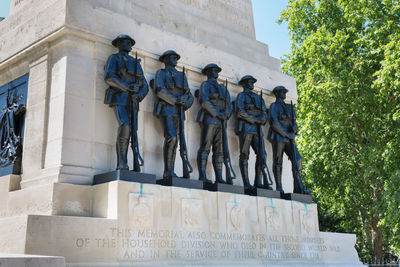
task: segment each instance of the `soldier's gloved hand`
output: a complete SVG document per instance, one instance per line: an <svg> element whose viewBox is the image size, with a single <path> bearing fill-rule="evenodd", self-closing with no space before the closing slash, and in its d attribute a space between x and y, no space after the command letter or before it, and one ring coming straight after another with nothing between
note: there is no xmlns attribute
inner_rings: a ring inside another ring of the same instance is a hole
<svg viewBox="0 0 400 267"><path fill-rule="evenodd" d="M265 118L261 116L259 116L255 121L256 124L264 125L266 122L266 118Z"/></svg>
<svg viewBox="0 0 400 267"><path fill-rule="evenodd" d="M266 123L268 119L264 117L262 117L261 120L260 120L262 125L266 124Z"/></svg>
<svg viewBox="0 0 400 267"><path fill-rule="evenodd" d="M26 106L23 104L19 104L18 108L19 112L25 112L26 110Z"/></svg>
<svg viewBox="0 0 400 267"><path fill-rule="evenodd" d="M225 113L223 112L221 112L217 114L216 117L220 120L225 120L226 118Z"/></svg>
<svg viewBox="0 0 400 267"><path fill-rule="evenodd" d="M295 134L293 133L288 133L287 136L288 139L293 140L295 139Z"/></svg>
<svg viewBox="0 0 400 267"><path fill-rule="evenodd" d="M185 105L186 101L186 97L187 96L183 95L179 97L178 96L176 103L178 105Z"/></svg>
<svg viewBox="0 0 400 267"><path fill-rule="evenodd" d="M141 102L137 100L139 100L137 96L133 95L130 95L131 99L131 101L137 102Z"/></svg>
<svg viewBox="0 0 400 267"><path fill-rule="evenodd" d="M132 93L137 93L140 89L140 87L138 83L131 83L129 86L129 88Z"/></svg>

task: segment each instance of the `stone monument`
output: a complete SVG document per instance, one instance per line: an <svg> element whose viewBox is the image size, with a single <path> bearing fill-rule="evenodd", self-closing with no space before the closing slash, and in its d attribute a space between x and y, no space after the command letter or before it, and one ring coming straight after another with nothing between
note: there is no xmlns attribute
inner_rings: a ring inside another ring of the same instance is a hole
<svg viewBox="0 0 400 267"><path fill-rule="evenodd" d="M167 49L174 49L181 57L176 68L180 73L185 65L186 79L193 94L205 80L201 69L212 61L222 68L218 78L219 83L227 82L232 100L242 90L238 82L243 75L251 72L258 80L254 92L264 91L264 100L268 107L274 100L271 89L280 84L289 89L286 100L296 102L296 83L294 79L281 73L279 60L269 56L267 45L256 41L250 0L12 0L10 16L0 22L0 87L8 86L21 77L27 77L26 106L20 173L0 176L0 263L13 264L19 260L40 262L40 266L154 266L162 264L181 265L245 265L258 266L287 264L291 265L352 266L361 265L354 247L356 235L319 232L316 204L303 199L289 201L275 197L252 196L241 194L127 181L115 178L99 180L93 185L94 177L114 170L117 165L116 144L118 123L112 110L104 104L104 96L108 86L104 80L104 67L109 56L118 52L111 42L120 34L127 34L136 41L133 51L137 51L146 80L152 80L157 70L163 67L158 58ZM163 127L153 113L156 95L150 91L140 104L137 121L137 136L140 153L145 161L140 172L161 178L163 174ZM186 111L185 130L188 160L194 165L199 147L200 129L196 117L200 108L198 101L194 101L193 106ZM239 141L234 132L235 121L231 118L226 126L232 167L235 173L239 173ZM293 192L293 181L288 160L284 158L282 180L284 192ZM267 165L272 166L272 148L266 141ZM176 161L176 176L183 177L181 161ZM189 179L198 180L199 175L196 167ZM256 162L255 154L250 154L249 165L254 166ZM233 185L243 186L241 179L234 179ZM132 152L128 151L128 165L132 165ZM207 168L207 177L213 177L212 168ZM249 177L254 177L254 170L249 169ZM129 171L121 169L118 175ZM268 129L263 127L265 137Z"/></svg>

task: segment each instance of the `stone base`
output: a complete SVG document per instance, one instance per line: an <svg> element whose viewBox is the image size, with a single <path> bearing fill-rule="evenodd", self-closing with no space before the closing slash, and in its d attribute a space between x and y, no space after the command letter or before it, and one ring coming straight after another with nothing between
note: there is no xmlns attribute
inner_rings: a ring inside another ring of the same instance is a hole
<svg viewBox="0 0 400 267"><path fill-rule="evenodd" d="M196 189L203 189L203 182L199 180L188 179L184 178L172 177L170 178L166 178L157 180L157 184L167 186L181 187L185 188Z"/></svg>
<svg viewBox="0 0 400 267"><path fill-rule="evenodd" d="M232 185L228 184L216 183L211 184L209 183L204 183L204 189L210 191L214 191L223 192L239 194L244 194L244 188L241 186Z"/></svg>
<svg viewBox="0 0 400 267"><path fill-rule="evenodd" d="M317 208L316 204L309 204L281 199L188 188L116 180L111 182L88 186L61 184L19 190L8 194L7 206L16 212L10 212L0 219L0 252L4 253L60 256L65 257L66 263L69 267L142 266L158 266L162 265L183 266L194 263L198 266L244 266L300 265L305 266L356 266L360 264L355 248L355 235L347 234L323 233L319 232ZM184 182L203 182L176 178ZM46 211L47 215L31 214ZM47 202L36 202L43 197Z"/></svg>
<svg viewBox="0 0 400 267"><path fill-rule="evenodd" d="M197 229L184 227L188 221L177 220L171 225L136 226L130 227L119 220L83 217L29 215L0 220L0 251L8 250L12 248L19 253L42 255L64 255L68 266L89 266L93 267L108 266L159 266L163 265L182 266L187 266L194 263L198 266L287 266L361 266L354 248L355 240L355 235L349 234L327 233L320 232L314 235L309 235L304 233L290 234L279 232L269 233L262 229L251 231L243 228L235 230L228 227L211 229L202 227ZM18 246L7 246L15 242L16 237L11 234L24 229ZM213 221L208 217L208 224ZM5 235L6 230L10 235Z"/></svg>
<svg viewBox="0 0 400 267"><path fill-rule="evenodd" d="M41 256L34 255L14 254L0 254L0 266L9 267L65 267L65 260L63 257Z"/></svg>
<svg viewBox="0 0 400 267"><path fill-rule="evenodd" d="M105 183L118 180L133 182L155 184L156 182L156 176L152 174L133 172L135 171L121 170L115 170L117 171L108 172L103 174L95 175L93 181L93 185Z"/></svg>
<svg viewBox="0 0 400 267"><path fill-rule="evenodd" d="M291 193L281 193L281 198L284 199L288 200L297 201L305 203L313 203L312 200L312 196L310 195L305 194Z"/></svg>

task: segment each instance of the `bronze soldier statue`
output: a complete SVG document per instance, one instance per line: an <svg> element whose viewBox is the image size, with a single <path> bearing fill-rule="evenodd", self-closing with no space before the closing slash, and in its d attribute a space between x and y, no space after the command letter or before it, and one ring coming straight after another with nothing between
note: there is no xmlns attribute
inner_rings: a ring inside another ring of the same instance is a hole
<svg viewBox="0 0 400 267"><path fill-rule="evenodd" d="M226 129L226 122L229 118L232 112L232 105L230 101L230 95L225 85L217 83L218 74L222 69L217 65L212 63L207 65L203 68L202 73L206 75L208 79L202 83L199 91L198 100L201 106L197 119L201 127L201 132L200 147L197 156L197 161L199 173L199 180L202 180L207 183L213 183L206 176L206 168L211 146L212 146L213 152L212 161L215 174L215 183L225 183L222 177L222 170L225 159L224 157L229 157L229 150L226 156L224 149L227 150ZM231 178L229 178L231 173L231 167L226 161L227 167L227 182L232 184ZM229 158L225 160L230 160Z"/></svg>
<svg viewBox="0 0 400 267"><path fill-rule="evenodd" d="M190 178L189 173L192 172L192 168L187 157L186 143L184 133L184 123L185 117L184 113L193 103L194 99L189 87L184 71L180 72L175 69L177 62L181 56L172 50L168 50L161 55L159 59L165 64L165 68L157 71L154 81L154 87L157 98L154 113L161 119L164 130L164 145L163 149L164 167L163 179L167 179L177 177L174 171L176 152L179 136L180 153L183 163L183 178Z"/></svg>
<svg viewBox="0 0 400 267"><path fill-rule="evenodd" d="M284 193L282 186L282 173L283 153L286 153L292 163L292 171L294 179L294 193L308 194L312 193L304 188L301 178L302 160L295 143L295 136L298 130L298 126L296 120L293 105L284 103L284 100L288 91L284 86L278 86L273 89L273 92L276 97L276 101L271 104L269 118L270 127L268 135L268 140L272 143L273 153L273 169L276 185L276 189L281 192Z"/></svg>
<svg viewBox="0 0 400 267"><path fill-rule="evenodd" d="M270 189L266 176L264 179L264 184L262 183L263 173L266 166L265 161L265 151L262 134L261 126L267 122L268 116L268 110L262 97L253 92L254 84L257 80L252 75L247 75L242 77L239 83L243 88L242 92L238 94L235 105L235 110L237 119L236 132L239 136L240 153L239 164L244 186L249 189L260 188ZM255 171L254 187L250 184L248 174L248 162L250 150L250 145L257 156Z"/></svg>
<svg viewBox="0 0 400 267"><path fill-rule="evenodd" d="M129 144L131 138L131 146L133 150L134 162L133 170L140 173L140 166L144 164L139 151L137 133L138 122L137 118L137 114L139 110L139 104L148 93L148 85L146 80L140 63L140 59L137 58L137 53L135 58L129 55L135 42L129 35L120 35L112 41L113 46L118 48L119 52L110 56L107 61L105 68L105 82L110 86L106 91L104 103L113 108L119 124L116 146L117 154L117 170L130 170L127 161L127 155Z"/></svg>

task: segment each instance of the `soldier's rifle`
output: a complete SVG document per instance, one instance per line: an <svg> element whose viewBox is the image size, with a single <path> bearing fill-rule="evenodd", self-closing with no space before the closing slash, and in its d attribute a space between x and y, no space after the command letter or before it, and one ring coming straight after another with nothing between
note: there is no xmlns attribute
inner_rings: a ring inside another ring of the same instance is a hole
<svg viewBox="0 0 400 267"><path fill-rule="evenodd" d="M184 112L184 108L182 104L180 104L179 107L179 145L180 155L182 159L183 177L184 178L190 178L190 173L192 173L193 169L188 159L187 153L187 149L184 130L184 123L185 117ZM183 67L182 74L182 86L183 94L182 96L186 94L185 87L185 67Z"/></svg>
<svg viewBox="0 0 400 267"><path fill-rule="evenodd" d="M137 114L138 110L138 106L137 99L135 98L133 93L130 94L131 98L131 147L133 154L134 159L133 160L134 167L134 171L139 172L140 172L140 166L143 166L144 162L144 161L140 153L138 141L137 131L138 129L137 125L138 121ZM137 52L136 50L135 57L134 79L134 83L137 84L138 82L137 76L138 70L137 63L138 65L138 59Z"/></svg>
<svg viewBox="0 0 400 267"><path fill-rule="evenodd" d="M271 177L267 163L266 157L267 157L265 149L264 137L263 136L262 125L257 123L257 127L259 139L259 145L258 150L259 156L258 154L259 165L261 168L263 176L263 187L266 189L271 189L272 181ZM263 112L262 107L263 109L262 101L263 103L263 93L261 89L260 91L260 103L261 113Z"/></svg>
<svg viewBox="0 0 400 267"><path fill-rule="evenodd" d="M227 135L227 118L223 120L221 120L223 129L222 134L223 144L224 162L226 173L226 181L227 183L232 185L233 183L233 179L235 179L236 175L233 169L231 162ZM225 90L226 88L225 97L225 103L224 112L226 112L228 108L227 104L228 92L228 82L226 79L225 84Z"/></svg>
<svg viewBox="0 0 400 267"><path fill-rule="evenodd" d="M298 167L297 160L297 156L295 143L295 139L293 138L294 139L290 139L291 148L292 152L292 169L294 170L293 173L294 178L299 186L300 191L302 194L306 193L304 184L303 183L300 175L300 171ZM295 134L294 128L295 122L294 114L294 110L292 100L291 103L291 126L293 134Z"/></svg>

